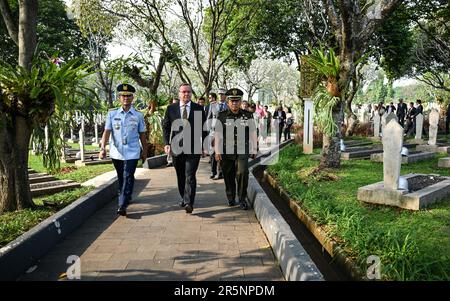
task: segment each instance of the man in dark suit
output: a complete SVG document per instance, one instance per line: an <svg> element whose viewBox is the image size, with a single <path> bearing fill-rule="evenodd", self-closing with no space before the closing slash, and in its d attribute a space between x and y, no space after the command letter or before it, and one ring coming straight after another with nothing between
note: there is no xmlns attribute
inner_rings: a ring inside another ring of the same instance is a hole
<svg viewBox="0 0 450 301"><path fill-rule="evenodd" d="M406 115L407 123L405 131L405 135L408 135L415 132L415 123L416 109L413 102L410 102L410 106Z"/></svg>
<svg viewBox="0 0 450 301"><path fill-rule="evenodd" d="M423 114L423 107L421 103L421 101L422 100L418 99L416 101L417 107L416 105L415 116L417 116L419 114Z"/></svg>
<svg viewBox="0 0 450 301"><path fill-rule="evenodd" d="M207 135L207 131L203 130L203 126L206 120L206 116L203 107L191 101L192 93L192 87L188 84L182 84L179 89L179 103L172 104L168 106L162 123L166 154L172 153L173 162L176 172L179 192L182 199L180 203L180 207L184 207L187 213L192 213L195 198L197 181L196 180L196 174L201 156L203 152L203 142Z"/></svg>
<svg viewBox="0 0 450 301"><path fill-rule="evenodd" d="M284 111L282 106L280 105L277 110L277 111L274 112L273 116L273 120L277 123L278 127L278 131L276 132L277 136L276 135L277 143L279 144L281 140L281 136L283 132L283 129L285 124L286 118L286 114Z"/></svg>
<svg viewBox="0 0 450 301"><path fill-rule="evenodd" d="M400 98L399 101L397 108L397 110L396 114L398 118L399 122L402 127L404 127L405 118L408 110L407 107L408 106L404 103L402 98Z"/></svg>

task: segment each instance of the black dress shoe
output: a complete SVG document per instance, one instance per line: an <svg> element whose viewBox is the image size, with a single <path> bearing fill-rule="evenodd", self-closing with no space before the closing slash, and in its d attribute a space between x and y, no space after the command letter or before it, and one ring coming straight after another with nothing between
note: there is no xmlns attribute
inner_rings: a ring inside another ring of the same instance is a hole
<svg viewBox="0 0 450 301"><path fill-rule="evenodd" d="M240 208L243 210L248 210L248 206L246 202L245 201L241 201L240 204Z"/></svg>
<svg viewBox="0 0 450 301"><path fill-rule="evenodd" d="M191 204L187 204L185 208L187 214L188 212L189 214L192 213L193 209L193 206Z"/></svg>
<svg viewBox="0 0 450 301"><path fill-rule="evenodd" d="M210 179L214 179L215 177L215 175L211 175L210 178Z"/></svg>
<svg viewBox="0 0 450 301"><path fill-rule="evenodd" d="M231 206L229 207L234 206L236 205L236 204L234 200L229 200L228 202L228 206Z"/></svg>
<svg viewBox="0 0 450 301"><path fill-rule="evenodd" d="M182 200L179 204L179 206L183 208L186 207L187 204L183 201Z"/></svg>
<svg viewBox="0 0 450 301"><path fill-rule="evenodd" d="M123 207L119 207L117 211L117 214L122 216L126 216L126 211L125 207L121 206Z"/></svg>

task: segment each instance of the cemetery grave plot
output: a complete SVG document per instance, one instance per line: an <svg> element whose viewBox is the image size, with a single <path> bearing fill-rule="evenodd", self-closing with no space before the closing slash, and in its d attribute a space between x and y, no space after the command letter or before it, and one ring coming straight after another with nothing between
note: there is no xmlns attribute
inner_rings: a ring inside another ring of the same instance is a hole
<svg viewBox="0 0 450 301"><path fill-rule="evenodd" d="M403 129L395 120L391 120L385 127L386 134L383 138L383 181L358 188L357 196L358 200L370 203L388 205L413 210L420 210L435 202L445 199L450 195L450 177L441 177L437 175L411 174L400 176L402 157L401 153L403 142Z"/></svg>
<svg viewBox="0 0 450 301"><path fill-rule="evenodd" d="M438 167L443 168L450 168L450 157L446 157L444 158L440 158L438 162Z"/></svg>
<svg viewBox="0 0 450 301"><path fill-rule="evenodd" d="M29 169L30 188L31 192L31 196L34 197L45 195L50 195L69 189L81 187L81 184L71 180L59 180L50 175L43 173L38 173L35 171Z"/></svg>
<svg viewBox="0 0 450 301"><path fill-rule="evenodd" d="M409 154L406 156L402 156L401 161L402 159L402 164L408 164L425 160L431 159L436 157L436 154L433 152L410 151L409 151ZM376 162L383 162L383 153L377 153L375 154L371 154L370 159L371 161Z"/></svg>

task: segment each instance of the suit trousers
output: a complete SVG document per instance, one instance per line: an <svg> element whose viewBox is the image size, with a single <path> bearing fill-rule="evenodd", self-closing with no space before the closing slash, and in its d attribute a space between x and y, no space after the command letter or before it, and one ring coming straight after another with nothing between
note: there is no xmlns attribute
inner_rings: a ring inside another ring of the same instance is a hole
<svg viewBox="0 0 450 301"><path fill-rule="evenodd" d="M176 171L178 187L179 193L184 203L193 205L195 200L196 188L197 184L196 175L200 160L201 155L185 154L180 154L173 157L173 165Z"/></svg>
<svg viewBox="0 0 450 301"><path fill-rule="evenodd" d="M120 160L112 159L114 167L115 167L118 177L119 186L120 190L119 199L119 207L128 207L133 192L135 177L134 179L134 175L138 161L138 159L126 160Z"/></svg>
<svg viewBox="0 0 450 301"><path fill-rule="evenodd" d="M247 191L249 175L248 161L248 157L242 157L242 158L234 156L229 157L226 155L222 155L222 168L226 190L226 193L228 201L234 201L236 194L236 183L237 185L237 190L239 201L245 201L247 195Z"/></svg>

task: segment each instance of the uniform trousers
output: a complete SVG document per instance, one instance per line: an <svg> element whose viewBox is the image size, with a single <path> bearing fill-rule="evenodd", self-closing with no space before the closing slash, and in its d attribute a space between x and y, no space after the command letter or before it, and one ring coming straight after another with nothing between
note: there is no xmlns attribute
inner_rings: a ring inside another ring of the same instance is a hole
<svg viewBox="0 0 450 301"><path fill-rule="evenodd" d="M249 175L248 160L248 156L226 155L222 155L222 168L228 201L234 201L236 194L236 185L237 187L237 191L240 202L245 201L247 195L247 191Z"/></svg>
<svg viewBox="0 0 450 301"><path fill-rule="evenodd" d="M118 176L118 181L120 190L119 199L119 207L127 207L131 199L132 194L135 180L134 175L138 161L138 159L122 160L112 159L115 168Z"/></svg>

